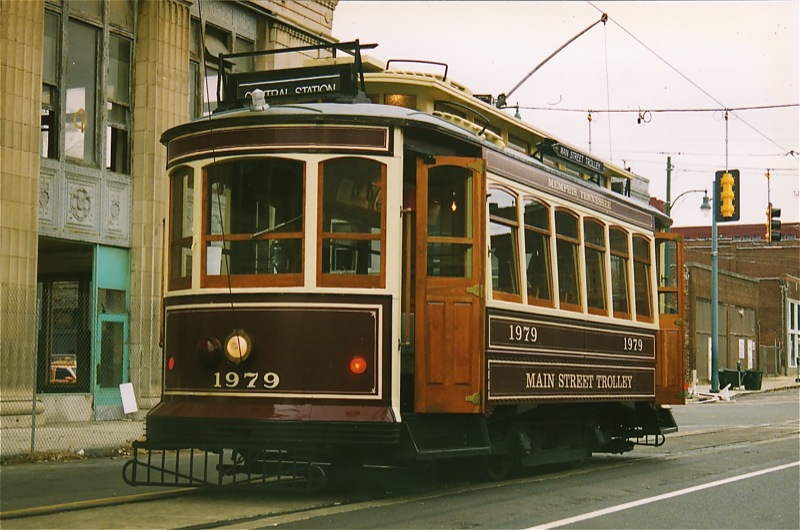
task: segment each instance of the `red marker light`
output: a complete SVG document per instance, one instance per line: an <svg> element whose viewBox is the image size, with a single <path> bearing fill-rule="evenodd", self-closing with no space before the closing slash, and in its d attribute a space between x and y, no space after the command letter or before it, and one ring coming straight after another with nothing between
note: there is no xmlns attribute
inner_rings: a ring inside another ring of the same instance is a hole
<svg viewBox="0 0 800 530"><path fill-rule="evenodd" d="M351 359L349 367L351 372L355 374L362 374L366 371L367 367L367 362L362 356L356 356Z"/></svg>
<svg viewBox="0 0 800 530"><path fill-rule="evenodd" d="M173 371L175 365L175 361L174 357L170 357L168 360L167 365L167 367L169 371Z"/></svg>

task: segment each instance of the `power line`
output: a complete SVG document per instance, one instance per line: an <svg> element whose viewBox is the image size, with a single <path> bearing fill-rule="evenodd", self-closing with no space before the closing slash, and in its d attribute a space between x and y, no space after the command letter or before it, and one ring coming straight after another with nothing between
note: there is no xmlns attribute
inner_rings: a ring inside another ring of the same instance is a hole
<svg viewBox="0 0 800 530"><path fill-rule="evenodd" d="M643 47L676 73L709 98L716 103L723 109L731 110L729 107L720 101L711 94L705 90L652 49L632 33L611 17L607 18ZM735 116L748 127L784 152L789 151L739 116L734 112ZM587 0L587 3L598 11L604 14L604 11L595 6L591 1Z"/></svg>
<svg viewBox="0 0 800 530"><path fill-rule="evenodd" d="M794 103L790 104L783 104L752 106L735 107L693 108L679 108L649 109L645 110L639 109L608 109L604 110L594 109L563 108L549 107L523 106L514 105L514 108L530 110L541 110L567 112L592 113L636 113L641 114L646 112L653 113L667 113L718 112L731 111L729 112L756 110L774 109L791 108L800 107L800 103Z"/></svg>

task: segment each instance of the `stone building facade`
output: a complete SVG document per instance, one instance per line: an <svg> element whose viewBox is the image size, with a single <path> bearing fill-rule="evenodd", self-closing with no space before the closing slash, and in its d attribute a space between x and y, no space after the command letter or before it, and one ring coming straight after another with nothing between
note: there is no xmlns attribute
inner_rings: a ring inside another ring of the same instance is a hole
<svg viewBox="0 0 800 530"><path fill-rule="evenodd" d="M28 421L34 408L39 422L84 421L122 417L119 384L131 383L140 409L144 412L159 400L161 375L159 338L163 225L168 198L164 148L159 141L163 130L211 111L215 105L218 54L334 42L331 32L336 0L285 1L151 0L0 0L0 297L0 421L4 427ZM252 58L228 66L241 70L254 68L258 62Z"/></svg>

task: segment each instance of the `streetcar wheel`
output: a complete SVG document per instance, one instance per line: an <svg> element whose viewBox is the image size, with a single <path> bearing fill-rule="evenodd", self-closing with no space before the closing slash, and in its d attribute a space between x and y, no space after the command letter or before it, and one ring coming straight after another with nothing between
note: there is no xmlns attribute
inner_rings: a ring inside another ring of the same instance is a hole
<svg viewBox="0 0 800 530"><path fill-rule="evenodd" d="M483 480L495 482L503 480L508 476L511 466L506 458L489 456L481 459L479 465L480 475Z"/></svg>

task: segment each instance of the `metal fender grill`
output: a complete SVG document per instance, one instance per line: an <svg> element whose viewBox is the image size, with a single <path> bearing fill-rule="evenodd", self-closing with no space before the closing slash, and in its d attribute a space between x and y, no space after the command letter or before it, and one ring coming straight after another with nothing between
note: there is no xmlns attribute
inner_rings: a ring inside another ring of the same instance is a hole
<svg viewBox="0 0 800 530"><path fill-rule="evenodd" d="M184 449L172 450L160 450L144 448L142 442L133 442L133 459L126 462L122 471L124 481L132 486L210 487L245 485L299 486L304 484L307 489L316 490L325 485L326 475L323 467L313 461L299 461L280 451Z"/></svg>
<svg viewBox="0 0 800 530"><path fill-rule="evenodd" d="M240 484L270 484L282 482L304 480L312 487L325 477L324 468L319 465L331 450L338 448L351 449L358 446L369 449L396 447L400 442L400 425L395 423L271 421L266 420L249 422L218 420L213 421L182 418L149 418L147 425L147 440L133 442L134 457L126 463L123 469L123 479L130 485L154 485L195 487Z"/></svg>

